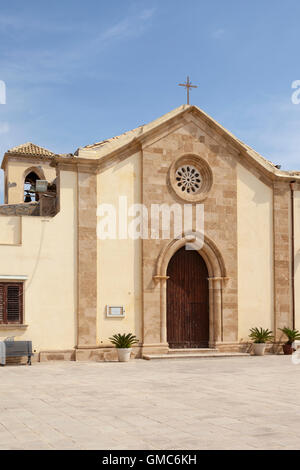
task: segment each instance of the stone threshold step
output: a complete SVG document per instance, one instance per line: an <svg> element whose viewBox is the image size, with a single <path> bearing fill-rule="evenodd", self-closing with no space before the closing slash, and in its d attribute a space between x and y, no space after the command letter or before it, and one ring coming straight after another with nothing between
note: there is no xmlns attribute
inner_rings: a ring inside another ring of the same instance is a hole
<svg viewBox="0 0 300 470"><path fill-rule="evenodd" d="M205 353L209 354L213 353L217 353L219 352L217 348L183 348L179 349L169 349L168 354L186 354Z"/></svg>
<svg viewBox="0 0 300 470"><path fill-rule="evenodd" d="M229 353L216 352L218 353L205 353L183 354L178 354L180 353L174 354L149 354L143 355L143 359L148 360L162 360L169 359L167 360L182 359L194 359L208 358L241 357L247 357L251 355L247 353L233 353L227 352Z"/></svg>

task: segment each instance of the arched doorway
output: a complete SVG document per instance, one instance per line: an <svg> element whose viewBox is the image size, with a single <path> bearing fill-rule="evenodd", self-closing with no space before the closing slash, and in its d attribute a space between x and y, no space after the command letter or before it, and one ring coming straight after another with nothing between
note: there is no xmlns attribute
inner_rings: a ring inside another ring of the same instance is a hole
<svg viewBox="0 0 300 470"><path fill-rule="evenodd" d="M184 246L173 255L168 265L167 274L169 278L167 282L167 339L170 348L204 348L209 346L209 305L208 272L207 267L203 259L196 250L186 250Z"/></svg>

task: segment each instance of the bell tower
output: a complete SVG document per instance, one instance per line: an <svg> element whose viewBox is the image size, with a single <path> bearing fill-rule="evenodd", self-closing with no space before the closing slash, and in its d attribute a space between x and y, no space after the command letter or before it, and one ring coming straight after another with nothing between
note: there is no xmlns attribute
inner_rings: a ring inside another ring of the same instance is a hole
<svg viewBox="0 0 300 470"><path fill-rule="evenodd" d="M25 202L29 202L37 200L37 195L30 191L34 187L36 180L47 180L50 184L56 177L56 169L51 166L51 162L56 155L49 150L31 143L26 143L13 148L7 151L4 156L1 167L4 171L5 177L5 196L4 200L5 204L17 204Z"/></svg>

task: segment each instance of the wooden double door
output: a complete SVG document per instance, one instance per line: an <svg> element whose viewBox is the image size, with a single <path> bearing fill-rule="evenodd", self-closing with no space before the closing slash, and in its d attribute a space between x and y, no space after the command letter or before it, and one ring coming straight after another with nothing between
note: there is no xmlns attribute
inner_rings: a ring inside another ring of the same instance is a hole
<svg viewBox="0 0 300 470"><path fill-rule="evenodd" d="M174 254L169 263L167 271L169 278L167 282L167 339L170 348L206 348L209 344L209 302L208 273L206 265L203 259L196 250L186 250L184 246Z"/></svg>

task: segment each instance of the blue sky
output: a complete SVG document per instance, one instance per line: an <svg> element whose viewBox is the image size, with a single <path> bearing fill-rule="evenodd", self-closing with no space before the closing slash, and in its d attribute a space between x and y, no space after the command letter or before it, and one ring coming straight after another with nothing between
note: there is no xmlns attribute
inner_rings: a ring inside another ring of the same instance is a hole
<svg viewBox="0 0 300 470"><path fill-rule="evenodd" d="M300 78L299 59L300 27L300 2L296 0L277 1L273 0L248 1L156 0L105 0L21 1L1 2L0 17L0 80L5 81L7 89L7 104L0 104L0 156L12 146L31 141L59 153L73 152L76 148L120 133L152 120L184 103L186 98L184 89L176 85L190 75L192 82L200 87L191 93L191 103L203 109L250 146L285 169L300 169L299 153L300 141L300 105L291 104L292 82ZM0 199L3 186L2 177L0 183Z"/></svg>

